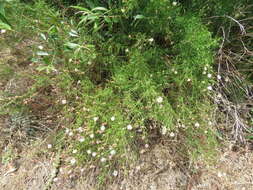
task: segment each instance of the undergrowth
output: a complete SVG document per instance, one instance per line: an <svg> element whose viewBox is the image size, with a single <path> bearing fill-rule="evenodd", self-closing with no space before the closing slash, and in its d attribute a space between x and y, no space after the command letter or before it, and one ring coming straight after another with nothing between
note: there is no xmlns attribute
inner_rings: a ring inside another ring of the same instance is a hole
<svg viewBox="0 0 253 190"><path fill-rule="evenodd" d="M155 133L157 138L176 138L183 135L182 145L188 149L187 156L191 159L203 158L208 162L214 160L218 143L215 124L214 111L217 107L213 103L211 97L216 96L214 87L220 79L217 75L215 68L215 51L218 47L219 41L209 30L210 25L205 24L200 17L210 14L208 9L203 8L199 16L193 12L199 5L196 0L191 6L166 0L154 1L133 0L129 1L116 1L112 3L89 1L83 4L71 3L72 7L68 7L66 15L62 14L59 8L40 0L32 3L22 3L17 1L7 7L8 16L13 24L13 30L24 33L29 36L36 36L39 46L33 46L34 55L31 60L36 66L39 74L35 79L37 85L49 84L61 90L58 102L62 108L62 113L67 122L61 129L56 143L62 142L68 155L68 160L72 165L89 163L101 168L105 173L109 172L113 175L117 175L117 168L125 165L137 157L143 147L150 147L156 142L153 137ZM214 10L222 8L226 5L218 5ZM130 158L130 154L136 157Z"/></svg>

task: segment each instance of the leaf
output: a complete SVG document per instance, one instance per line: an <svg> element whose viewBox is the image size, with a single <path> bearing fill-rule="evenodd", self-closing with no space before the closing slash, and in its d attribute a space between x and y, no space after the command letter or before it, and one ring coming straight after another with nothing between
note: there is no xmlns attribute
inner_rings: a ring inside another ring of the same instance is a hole
<svg viewBox="0 0 253 190"><path fill-rule="evenodd" d="M103 7L97 7L91 10L94 11L107 11L109 10Z"/></svg>
<svg viewBox="0 0 253 190"><path fill-rule="evenodd" d="M0 29L8 30L12 30L10 26L10 25L7 24L0 21Z"/></svg>
<svg viewBox="0 0 253 190"><path fill-rule="evenodd" d="M48 56L49 54L47 52L39 51L38 50L37 55L42 56Z"/></svg>
<svg viewBox="0 0 253 190"><path fill-rule="evenodd" d="M46 41L47 39L45 35L46 34L40 33L41 38Z"/></svg>
<svg viewBox="0 0 253 190"><path fill-rule="evenodd" d="M75 43L68 42L64 45L71 49L76 49L80 47L80 45Z"/></svg>
<svg viewBox="0 0 253 190"><path fill-rule="evenodd" d="M80 10L86 12L92 12L88 9L83 7L77 6L69 6L72 8Z"/></svg>
<svg viewBox="0 0 253 190"><path fill-rule="evenodd" d="M134 16L134 18L135 20L140 19L144 19L146 17L143 15L138 15Z"/></svg>

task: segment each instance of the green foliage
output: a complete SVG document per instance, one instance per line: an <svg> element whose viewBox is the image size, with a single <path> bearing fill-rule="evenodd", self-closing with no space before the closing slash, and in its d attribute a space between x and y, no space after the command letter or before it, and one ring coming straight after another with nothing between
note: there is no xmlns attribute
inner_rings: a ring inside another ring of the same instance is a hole
<svg viewBox="0 0 253 190"><path fill-rule="evenodd" d="M14 6L17 12L13 12L12 18L17 24L16 28L20 31L30 31L39 38L44 50L34 47L34 56L32 61L38 65L37 70L44 74L47 81L45 82L41 76L37 83L51 83L61 90L63 112L65 116L69 120L68 127L63 128L59 136L66 145L69 156L77 159L80 164L91 162L103 168L111 168L128 160L127 154L133 150L136 154L142 145L156 143L151 138L154 132L158 133L159 139L163 134L167 139L169 133L181 133L185 136L189 153L194 159L199 155L205 155L209 158L214 152L217 144L214 126L207 124L213 121L210 116L214 107L210 102L209 97L213 93L211 88L215 81L213 77L215 73L213 69L214 61L214 50L217 46L217 39L212 38L212 34L201 20L200 16L190 11L185 13L186 6L166 0L154 1L150 0L131 0L114 2L86 1L82 6L75 2L71 8L77 13L67 18L62 17L60 11L53 8L43 1L37 1L33 4L18 4Z"/></svg>
<svg viewBox="0 0 253 190"><path fill-rule="evenodd" d="M4 4L5 6L5 1L3 1L1 0L0 3L0 29L9 30L11 30L11 25L7 19L5 13Z"/></svg>

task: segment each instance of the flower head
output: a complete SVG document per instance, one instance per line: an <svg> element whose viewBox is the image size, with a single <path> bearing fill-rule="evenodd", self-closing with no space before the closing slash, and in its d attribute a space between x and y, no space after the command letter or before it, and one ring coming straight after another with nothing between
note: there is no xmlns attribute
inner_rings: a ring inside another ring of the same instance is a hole
<svg viewBox="0 0 253 190"><path fill-rule="evenodd" d="M133 128L132 125L128 124L130 125L127 125L127 129L130 130L134 129Z"/></svg>
<svg viewBox="0 0 253 190"><path fill-rule="evenodd" d="M76 159L74 158L73 157L70 161L71 165L74 165L76 163Z"/></svg>
<svg viewBox="0 0 253 190"><path fill-rule="evenodd" d="M158 103L162 103L163 101L163 96L162 98L161 96L157 98L156 101Z"/></svg>

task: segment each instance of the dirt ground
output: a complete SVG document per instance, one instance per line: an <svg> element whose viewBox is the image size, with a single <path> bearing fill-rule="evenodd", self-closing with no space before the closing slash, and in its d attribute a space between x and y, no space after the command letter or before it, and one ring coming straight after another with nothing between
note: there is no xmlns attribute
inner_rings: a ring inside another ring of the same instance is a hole
<svg viewBox="0 0 253 190"><path fill-rule="evenodd" d="M204 162L200 161L193 164L181 159L176 147L169 142L165 143L158 143L149 150L142 154L138 160L134 163L127 170L119 171L119 175L104 189L113 190L214 190L253 190L253 151L249 147L239 148L233 148L229 142L219 154L217 163L212 165L203 164ZM44 136L37 136L28 143L24 142L22 131L22 127L14 132L10 130L10 115L0 116L0 144L1 150L0 155L1 159L0 168L0 190L44 190L49 189L48 183L52 182L51 190L68 190L72 189L77 190L96 190L96 185L95 176L96 171L88 168L71 168L62 164L58 168L57 161L57 154L52 151L47 151L47 138ZM20 95L24 93L24 89L29 88L30 83L26 79L17 77L21 73L28 70L21 63L27 63L25 57L22 52L18 54L11 47L7 47L0 49L0 71L4 71L7 65L10 66L9 73L0 78L0 91ZM30 44L26 42L18 46L24 48ZM18 143L14 143L16 139L18 139ZM48 128L53 128L56 126L51 126Z"/></svg>

